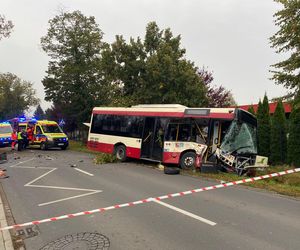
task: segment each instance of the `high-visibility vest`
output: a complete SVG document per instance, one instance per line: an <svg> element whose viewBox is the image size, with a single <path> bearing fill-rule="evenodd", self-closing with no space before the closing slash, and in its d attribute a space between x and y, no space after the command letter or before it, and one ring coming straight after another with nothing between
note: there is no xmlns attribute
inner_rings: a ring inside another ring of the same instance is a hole
<svg viewBox="0 0 300 250"><path fill-rule="evenodd" d="M17 136L18 140L22 140L23 139L21 135L22 134L21 130L20 132L18 132Z"/></svg>

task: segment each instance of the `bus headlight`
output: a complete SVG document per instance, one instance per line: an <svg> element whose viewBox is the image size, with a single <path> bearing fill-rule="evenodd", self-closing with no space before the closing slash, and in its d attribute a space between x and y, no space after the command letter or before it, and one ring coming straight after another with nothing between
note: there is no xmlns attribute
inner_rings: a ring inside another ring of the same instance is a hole
<svg viewBox="0 0 300 250"><path fill-rule="evenodd" d="M52 142L53 140L54 139L50 136L47 137L48 141Z"/></svg>

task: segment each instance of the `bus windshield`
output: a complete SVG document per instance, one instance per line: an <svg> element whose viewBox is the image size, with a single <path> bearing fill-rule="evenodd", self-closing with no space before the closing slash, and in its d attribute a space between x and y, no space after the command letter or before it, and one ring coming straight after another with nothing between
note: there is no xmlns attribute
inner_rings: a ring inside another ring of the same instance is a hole
<svg viewBox="0 0 300 250"><path fill-rule="evenodd" d="M56 124L48 124L46 125L42 125L42 130L43 128L44 133L63 133L62 129Z"/></svg>
<svg viewBox="0 0 300 250"><path fill-rule="evenodd" d="M239 122L235 119L231 124L221 144L220 149L230 154L257 154L257 146L256 127L248 123L244 122Z"/></svg>
<svg viewBox="0 0 300 250"><path fill-rule="evenodd" d="M11 126L0 126L0 134L11 133L12 133L12 129Z"/></svg>

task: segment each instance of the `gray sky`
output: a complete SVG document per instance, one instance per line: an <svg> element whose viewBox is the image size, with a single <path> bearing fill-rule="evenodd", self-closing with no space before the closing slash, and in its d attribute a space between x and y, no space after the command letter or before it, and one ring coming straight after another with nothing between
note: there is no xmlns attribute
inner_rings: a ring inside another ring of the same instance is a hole
<svg viewBox="0 0 300 250"><path fill-rule="evenodd" d="M233 92L234 97L238 104L246 104L257 103L266 91L270 98L285 94L286 90L282 87L274 84L270 79L269 65L282 60L283 56L278 55L270 47L268 38L276 32L277 28L274 24L273 15L281 6L277 4L272 0L0 0L0 14L13 21L15 28L10 38L1 40L0 45L0 72L11 72L26 80L32 81L42 102L42 107L47 108L51 104L44 102L44 92L41 82L47 68L48 58L40 47L40 37L46 34L48 26L48 20L56 15L61 7L68 11L79 10L86 15L93 15L104 33L104 41L112 42L116 34L123 34L125 38L144 36L146 24L151 21L156 21L161 29L170 27L175 35L182 34L182 45L187 51L187 58L195 62L198 67L204 66L213 73L215 79L214 84L222 85Z"/></svg>

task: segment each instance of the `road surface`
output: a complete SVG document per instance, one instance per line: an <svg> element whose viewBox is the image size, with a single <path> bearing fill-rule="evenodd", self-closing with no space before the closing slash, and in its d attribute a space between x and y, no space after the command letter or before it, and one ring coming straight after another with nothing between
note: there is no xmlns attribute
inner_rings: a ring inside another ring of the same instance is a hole
<svg viewBox="0 0 300 250"><path fill-rule="evenodd" d="M217 249L299 249L300 243L300 201L271 193L238 186L233 187L210 191L164 200L160 202L151 202L139 205L58 221L43 224L15 232L24 238L26 249L81 249ZM11 154L8 163L1 165L6 167L10 178L1 181L14 218L17 223L21 223L124 203L171 193L184 191L216 184L199 178L179 175L171 176L140 162L133 162L97 165L93 164L93 157L88 154L69 151L53 150L49 151L30 150L18 153L19 159L15 159Z"/></svg>

